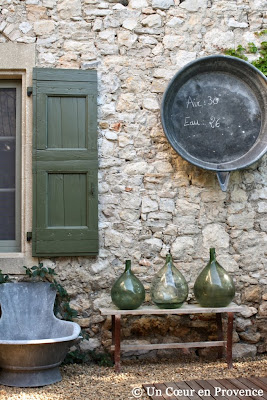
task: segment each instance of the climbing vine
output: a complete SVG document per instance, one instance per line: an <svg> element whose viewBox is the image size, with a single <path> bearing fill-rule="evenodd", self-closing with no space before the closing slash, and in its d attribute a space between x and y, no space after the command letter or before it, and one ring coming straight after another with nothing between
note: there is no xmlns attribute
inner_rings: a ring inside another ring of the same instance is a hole
<svg viewBox="0 0 267 400"><path fill-rule="evenodd" d="M258 69L266 76L267 76L267 41L263 41L258 48L253 42L248 43L247 48L242 47L244 46L238 45L236 49L231 48L224 51L224 54L231 56L237 57L244 60L248 61L248 56L247 58L246 54L257 54L259 57L255 60L250 63L255 66ZM261 36L267 33L267 29L262 31L256 34L257 36Z"/></svg>
<svg viewBox="0 0 267 400"><path fill-rule="evenodd" d="M0 271L0 284L8 282L10 282L10 279L8 275L5 275L3 274L1 268Z"/></svg>
<svg viewBox="0 0 267 400"><path fill-rule="evenodd" d="M54 307L54 311L55 315L59 316L65 320L72 321L77 315L77 311L72 308L69 303L70 301L70 297L65 288L56 280L54 276L57 275L54 268L49 268L45 267L40 262L38 266L34 266L30 268L24 266L26 274L29 278L36 278L41 280L50 282L52 287L56 290L57 294Z"/></svg>

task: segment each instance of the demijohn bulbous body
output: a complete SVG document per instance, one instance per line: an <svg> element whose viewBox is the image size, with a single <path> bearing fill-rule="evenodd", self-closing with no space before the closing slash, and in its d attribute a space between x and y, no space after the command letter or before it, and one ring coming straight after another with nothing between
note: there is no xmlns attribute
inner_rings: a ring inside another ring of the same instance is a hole
<svg viewBox="0 0 267 400"><path fill-rule="evenodd" d="M181 307L187 298L188 294L188 285L184 277L180 271L175 267L173 263L171 254L166 255L166 261L164 265L155 276L152 281L151 288L151 296L152 300L159 308L166 309L177 308Z"/></svg>
<svg viewBox="0 0 267 400"><path fill-rule="evenodd" d="M127 310L134 309L138 308L143 302L145 298L145 290L143 285L141 281L135 276L131 270L131 260L126 260L125 269L124 273L117 279L112 287L111 292L111 297L113 302L119 309L123 309Z"/></svg>
<svg viewBox="0 0 267 400"><path fill-rule="evenodd" d="M235 295L235 286L232 278L221 265L217 262L216 258L215 249L211 247L210 252L210 261L202 271L196 280L194 287L194 292L196 299L202 307L224 307L228 306L233 299Z"/></svg>

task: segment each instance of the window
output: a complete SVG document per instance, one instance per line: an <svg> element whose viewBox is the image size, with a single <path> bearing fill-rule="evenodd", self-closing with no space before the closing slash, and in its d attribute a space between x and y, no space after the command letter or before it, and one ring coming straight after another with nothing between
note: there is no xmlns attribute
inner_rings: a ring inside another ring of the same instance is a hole
<svg viewBox="0 0 267 400"><path fill-rule="evenodd" d="M21 234L20 223L21 225L20 210L20 204L21 198L20 194L21 178L21 165L20 161L21 149L21 82L14 80L0 80L0 252L19 252L21 248L20 238Z"/></svg>

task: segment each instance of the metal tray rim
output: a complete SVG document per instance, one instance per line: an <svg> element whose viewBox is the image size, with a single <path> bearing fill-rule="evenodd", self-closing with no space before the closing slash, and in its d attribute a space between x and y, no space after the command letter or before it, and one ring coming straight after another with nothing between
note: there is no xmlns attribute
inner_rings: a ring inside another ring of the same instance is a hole
<svg viewBox="0 0 267 400"><path fill-rule="evenodd" d="M230 60L238 64L243 65L252 70L267 83L267 79L265 75L254 66L247 61L231 56L217 54L196 59L187 64L177 72L175 74L169 82L164 92L161 103L160 112L162 126L166 137L168 141L175 151L183 158L195 166L208 170L219 172L233 171L245 168L250 165L258 161L267 151L267 140L257 140L248 152L237 158L232 161L225 162L218 166L218 163L209 162L198 159L193 156L181 147L179 151L174 147L169 138L164 115L166 98L169 94L170 89L179 76L182 76L185 72L198 63L203 63L208 62L211 60ZM253 159L248 162L246 160L251 153L255 152L256 149L256 154ZM230 167L230 164L237 164L234 166ZM257 153L257 147L261 148ZM262 145L258 146L260 142Z"/></svg>

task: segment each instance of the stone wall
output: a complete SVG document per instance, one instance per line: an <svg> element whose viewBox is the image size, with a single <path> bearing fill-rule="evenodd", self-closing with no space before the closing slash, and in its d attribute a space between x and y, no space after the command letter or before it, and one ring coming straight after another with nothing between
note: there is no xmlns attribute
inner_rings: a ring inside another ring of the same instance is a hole
<svg viewBox="0 0 267 400"><path fill-rule="evenodd" d="M168 144L160 122L160 105L163 92L172 76L187 63L200 57L222 53L224 49L267 40L267 36L258 36L254 34L267 28L267 0L261 0L67 0L2 0L0 7L0 44L7 42L35 44L37 67L97 69L99 81L99 206L100 250L98 258L60 258L42 261L47 265L56 267L59 278L72 296L72 306L78 310L80 323L90 335L90 340L82 342L82 348L99 349L110 345L110 322L99 315L99 307L110 304L110 289L114 279L122 273L125 259L132 258L133 270L145 284L148 301L151 278L163 264L166 253L170 248L176 264L188 281L190 289L189 301L193 301L192 289L195 279L208 260L209 247L216 247L219 262L234 276L237 290L235 302L246 304L246 311L236 319L235 354L239 356L267 352L266 320L267 312L267 279L266 275L267 231L267 177L266 156L247 169L232 173L227 193L221 192L214 173L202 170L181 159ZM161 318L154 318L151 326L157 326L156 334L180 337L192 331L190 321L184 322L183 331L175 331L171 322L161 324ZM127 338L135 335L144 340L148 320L144 319L141 325L135 320L132 332L127 328L124 333ZM209 323L200 321L200 327Z"/></svg>

